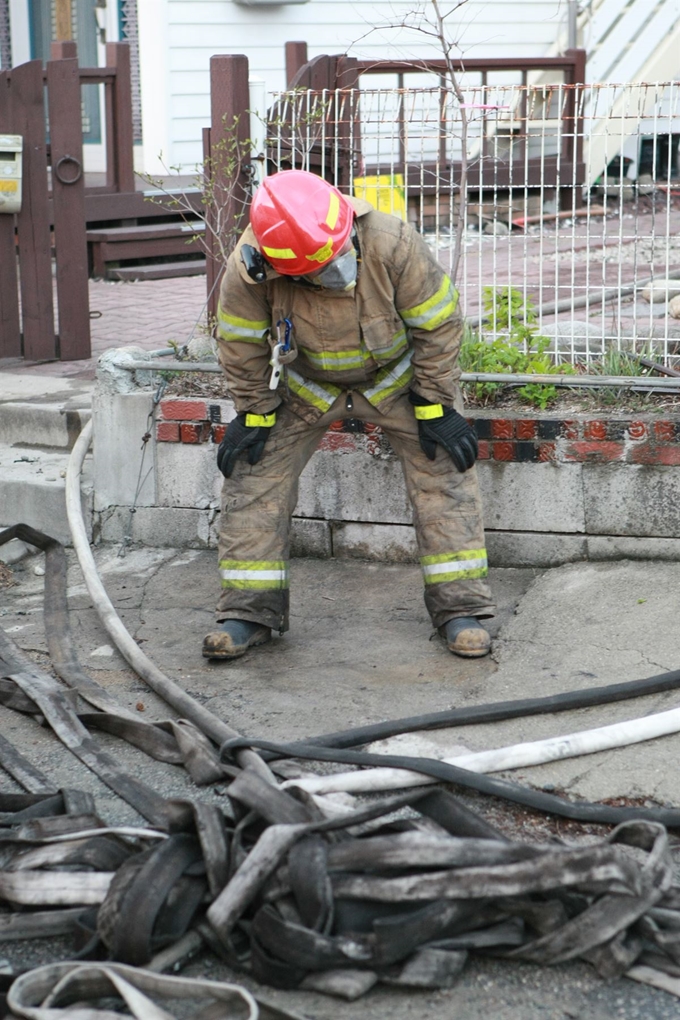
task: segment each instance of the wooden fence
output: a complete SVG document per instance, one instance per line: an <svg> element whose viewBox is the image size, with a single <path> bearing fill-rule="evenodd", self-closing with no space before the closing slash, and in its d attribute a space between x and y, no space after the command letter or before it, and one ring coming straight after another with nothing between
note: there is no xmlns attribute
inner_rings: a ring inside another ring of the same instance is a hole
<svg viewBox="0 0 680 1020"><path fill-rule="evenodd" d="M510 161L495 160L485 152L469 165L469 189L500 188L555 187L569 205L580 204L580 185L586 181L583 157L583 120L578 86L585 83L586 51L572 49L559 57L474 59L451 62L456 72L478 72L485 87L492 72L520 71L522 87L528 84L530 72L561 72L568 96L561 112L560 151L553 157L529 158L520 138L515 150L518 156ZM343 55L321 55L308 62L306 42L287 42L285 48L287 88L335 95L339 89L348 94L360 87L362 76L393 74L397 77L396 89L404 89L406 75L427 72L438 75L441 89L446 89L447 64L444 60L392 61L362 61ZM211 127L203 131L204 157L208 163L217 143L224 143L226 129L231 128L241 141L249 136L249 74L247 57L240 55L212 57L210 66L211 86ZM333 119L334 104L329 103L329 113L324 122L323 139L304 155L311 170L320 173L332 168L333 184L350 194L359 165L365 175L377 171L362 161L359 130L349 123L354 115L351 103L342 118ZM393 172L406 172L407 184L418 192L453 190L460 184L461 165L446 158L446 139L442 135L439 160L436 166L408 164L403 149L392 165ZM223 221L245 229L248 215L248 200L251 172L249 156L238 162L233 180L212 183L223 194L228 194L229 210ZM277 123L278 145L266 153L269 173L292 166L294 142L286 140L285 103L281 110L269 110L269 116ZM222 266L214 245L207 257L208 314L216 315L217 288ZM519 121L526 124L527 110L519 111Z"/></svg>
<svg viewBox="0 0 680 1020"><path fill-rule="evenodd" d="M513 148L513 160L495 160L488 151L468 163L469 180L474 180L478 188L562 187L571 207L575 185L585 183L585 167L583 157L583 115L580 107L578 86L585 83L586 51L574 49L556 57L472 59L450 61L451 69L458 74L479 74L482 90L489 84L489 75L500 72L520 72L525 98L516 118L522 128ZM426 72L437 76L443 94L452 87L448 84L449 65L442 59L409 61L375 60L365 61L343 56L320 56L300 65L301 58L307 54L303 43L289 43L286 51L289 89L307 89L311 92L358 89L363 83L361 79L373 75L394 75L396 90L404 90L407 76ZM562 75L566 98L561 111L560 150L553 158L527 156L527 126L526 89L531 72L556 72ZM439 157L435 165L408 163L405 153L406 126L402 125L400 150L393 164L394 172L405 173L407 186L427 193L428 189L455 188L460 182L461 164L447 159L445 131L441 133ZM324 132L326 144L325 165L339 167L337 185L343 190L351 191L352 169L361 163L360 131L351 131L352 144L349 148L350 119L346 116ZM376 172L369 162L364 168L365 174Z"/></svg>
<svg viewBox="0 0 680 1020"><path fill-rule="evenodd" d="M124 43L107 44L105 68L79 68L74 43L53 43L52 58L44 67L39 59L0 73L0 132L23 136L23 202L18 215L0 214L0 357L24 357L27 361L87 359L91 356L86 229L86 200L134 192L129 46ZM81 85L102 83L105 88L107 167L105 184L86 195L81 118ZM58 326L55 330L55 290ZM53 288L53 249L55 268Z"/></svg>

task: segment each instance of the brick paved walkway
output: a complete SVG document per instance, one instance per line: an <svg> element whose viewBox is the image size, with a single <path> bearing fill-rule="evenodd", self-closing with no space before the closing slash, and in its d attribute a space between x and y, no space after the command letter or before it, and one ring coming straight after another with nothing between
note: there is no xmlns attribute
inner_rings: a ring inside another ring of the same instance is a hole
<svg viewBox="0 0 680 1020"><path fill-rule="evenodd" d="M46 375L94 379L97 359L108 348L134 345L150 350L165 348L172 341L183 344L199 331L198 324L205 321L206 276L199 276L151 281L125 282L89 281L91 319L92 358L71 362L27 363L20 359L8 359L0 365L2 371L34 375Z"/></svg>

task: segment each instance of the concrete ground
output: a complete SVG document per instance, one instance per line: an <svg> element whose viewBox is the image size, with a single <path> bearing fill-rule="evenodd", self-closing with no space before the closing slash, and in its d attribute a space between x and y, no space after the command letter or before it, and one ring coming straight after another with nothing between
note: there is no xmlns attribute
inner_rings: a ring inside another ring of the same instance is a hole
<svg viewBox="0 0 680 1020"><path fill-rule="evenodd" d="M96 551L101 573L119 613L144 650L174 680L240 732L272 738L293 738L386 718L635 679L678 668L680 657L676 609L680 564L633 562L570 565L549 571L495 570L490 578L499 604L494 658L467 662L450 656L433 632L423 604L418 568L349 561L297 560L292 568L292 625L289 634L231 664L208 663L200 655L201 636L210 629L217 585L213 552L138 549L121 558L110 546ZM434 1015L468 1020L561 1020L662 1019L680 1017L680 1001L625 979L603 983L586 963L547 969L478 958L470 961L454 989L434 993L378 988L352 1005L312 993L267 991L268 996L318 1020L353 1020L365 1017L417 1020ZM673 763L680 751L680 737L672 736L624 749L522 770L507 777L539 787L553 786L575 798L601 799L623 796L679 804ZM669 694L590 710L426 734L434 755L460 742L475 750L587 728L670 708L680 696ZM97 619L75 562L69 573L69 605L78 648L84 667L124 703L160 720L168 714L156 697L126 668ZM58 783L92 790L105 819L132 821L135 816L38 723L7 710L0 717L0 731ZM48 663L42 624L41 556L14 563L10 586L0 589L0 625L39 662ZM601 830L550 820L479 797L467 800L516 839L593 839ZM125 768L166 794L218 798L224 790L196 790L180 769L155 763L110 737L101 737L101 744L114 751ZM52 941L3 945L3 954L17 963L42 962L69 948ZM187 972L218 978L238 977L208 954L192 963ZM2 789L17 789L9 778L0 778Z"/></svg>

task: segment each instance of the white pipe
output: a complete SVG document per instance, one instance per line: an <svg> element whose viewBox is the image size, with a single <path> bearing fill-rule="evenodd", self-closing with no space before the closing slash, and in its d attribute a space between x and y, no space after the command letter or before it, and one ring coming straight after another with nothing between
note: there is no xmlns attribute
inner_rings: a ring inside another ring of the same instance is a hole
<svg viewBox="0 0 680 1020"><path fill-rule="evenodd" d="M569 0L568 13L568 49L575 49L578 44L578 17L579 11L578 4L578 0Z"/></svg>
<svg viewBox="0 0 680 1020"><path fill-rule="evenodd" d="M139 647L121 621L107 594L96 567L83 521L80 488L82 466L92 439L92 419L82 430L69 459L66 478L66 510L74 546L89 594L100 619L115 645L135 672L168 704L181 716L190 720L205 734L218 744L241 735L201 705L161 672ZM276 783L271 771L259 755L252 751L239 752L239 765L252 767L270 783Z"/></svg>
<svg viewBox="0 0 680 1020"><path fill-rule="evenodd" d="M680 707L662 713L571 734L443 759L446 763L477 773L499 772L602 751L638 743L680 731ZM283 788L293 786L314 794L375 791L424 785L439 781L406 769L380 767L350 772L330 774L312 778L292 779L283 784Z"/></svg>

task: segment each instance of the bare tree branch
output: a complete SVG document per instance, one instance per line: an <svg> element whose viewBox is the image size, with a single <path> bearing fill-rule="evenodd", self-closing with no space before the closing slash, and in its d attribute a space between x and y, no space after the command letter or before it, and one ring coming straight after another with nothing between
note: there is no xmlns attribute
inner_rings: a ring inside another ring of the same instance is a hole
<svg viewBox="0 0 680 1020"><path fill-rule="evenodd" d="M421 0L420 5L400 19L373 26L365 33L353 42L347 51L374 33L389 30L403 29L417 33L435 41L445 63L445 71L451 90L457 101L460 114L461 167L458 210L450 275L455 284L461 259L464 228L464 204L467 191L468 173L468 146L469 124L463 95L453 61L452 52L456 49L460 50L459 44L448 33L446 20L466 5L470 0L457 0L446 12L442 12L440 0ZM431 71L427 59L408 61L416 67L420 65L423 72ZM451 213L453 217L453 178L451 184ZM443 103L445 109L446 99L445 95Z"/></svg>
<svg viewBox="0 0 680 1020"><path fill-rule="evenodd" d="M447 67L447 75L454 93L458 102L461 122L461 171L459 187L459 196L458 219L456 225L455 241L450 275L455 284L461 257L465 218L464 213L464 204L467 192L468 170L468 118L464 102L464 98L451 58L451 50L454 44L448 37L445 24L445 19L448 15L442 15L439 0L431 0L435 16L439 40ZM467 0L460 0L448 14L452 13L464 6Z"/></svg>

